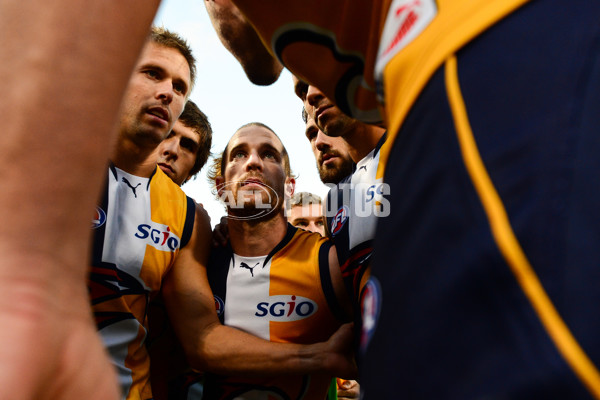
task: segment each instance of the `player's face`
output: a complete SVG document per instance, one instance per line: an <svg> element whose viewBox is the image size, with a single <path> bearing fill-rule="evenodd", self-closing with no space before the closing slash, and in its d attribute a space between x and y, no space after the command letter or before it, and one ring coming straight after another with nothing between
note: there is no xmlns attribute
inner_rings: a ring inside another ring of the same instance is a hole
<svg viewBox="0 0 600 400"><path fill-rule="evenodd" d="M336 137L340 137L352 132L358 122L345 114L337 107L319 90L316 87L309 85L293 76L294 90L297 96L303 101L304 107L308 115L314 119L316 124L323 133L329 136Z"/></svg>
<svg viewBox="0 0 600 400"><path fill-rule="evenodd" d="M322 212L321 204L309 204L307 205L298 205L291 208L289 217L289 221L292 225L309 231L318 233L324 236L324 222Z"/></svg>
<svg viewBox="0 0 600 400"><path fill-rule="evenodd" d="M331 137L324 134L319 129L310 115L308 116L305 133L307 138L310 142L313 153L314 154L320 178L323 183L331 183L336 184L344 178L352 173L352 160L347 149L347 143L340 137Z"/></svg>
<svg viewBox="0 0 600 400"><path fill-rule="evenodd" d="M184 125L181 121L177 121L166 139L161 142L157 149L157 164L176 184L181 185L188 179L189 174L195 163L200 143L200 135L191 128Z"/></svg>
<svg viewBox="0 0 600 400"><path fill-rule="evenodd" d="M224 189L229 190L235 201L243 200L243 208L250 210L267 205L278 209L283 206L283 200L285 195L286 185L291 179L286 176L283 155L283 146L279 139L269 130L259 126L251 126L240 129L234 136L228 144L227 159L224 175Z"/></svg>
<svg viewBox="0 0 600 400"><path fill-rule="evenodd" d="M190 68L184 56L177 50L148 41L144 47L130 80L123 102L121 118L121 134L125 135L138 144L158 144L165 138L183 110L190 87Z"/></svg>

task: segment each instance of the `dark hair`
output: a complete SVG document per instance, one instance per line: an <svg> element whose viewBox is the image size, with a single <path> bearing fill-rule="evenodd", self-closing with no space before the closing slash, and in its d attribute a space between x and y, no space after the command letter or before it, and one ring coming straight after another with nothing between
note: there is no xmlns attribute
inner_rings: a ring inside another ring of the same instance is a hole
<svg viewBox="0 0 600 400"><path fill-rule="evenodd" d="M179 120L182 124L189 128L194 130L199 136L199 145L195 162L189 173L187 180L195 176L200 171L207 161L210 154L210 150L212 143L212 128L207 117L192 100L188 100L181 115L180 115Z"/></svg>

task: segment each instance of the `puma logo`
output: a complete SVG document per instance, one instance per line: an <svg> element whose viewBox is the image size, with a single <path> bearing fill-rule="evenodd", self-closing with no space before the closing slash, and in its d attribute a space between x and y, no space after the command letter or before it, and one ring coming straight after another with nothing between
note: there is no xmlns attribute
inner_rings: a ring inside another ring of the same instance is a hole
<svg viewBox="0 0 600 400"><path fill-rule="evenodd" d="M244 268L250 270L252 278L254 276L253 273L253 269L261 263L257 263L252 267L251 267L245 263L241 261L240 268Z"/></svg>
<svg viewBox="0 0 600 400"><path fill-rule="evenodd" d="M124 177L122 177L122 181L128 185L132 190L135 197L137 199L136 188L141 185L141 183L139 183L134 187L132 186L128 180Z"/></svg>

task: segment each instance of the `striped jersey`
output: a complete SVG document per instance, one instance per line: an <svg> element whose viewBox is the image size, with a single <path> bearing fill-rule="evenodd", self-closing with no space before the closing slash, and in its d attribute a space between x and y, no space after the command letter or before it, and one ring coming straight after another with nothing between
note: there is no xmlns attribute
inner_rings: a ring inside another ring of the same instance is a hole
<svg viewBox="0 0 600 400"><path fill-rule="evenodd" d="M341 312L334 294L329 271L328 254L331 247L330 242L318 234L298 229L288 224L286 236L269 254L261 257L243 257L233 253L231 247L213 250L208 266L208 276L214 295L218 314L224 324L240 329L267 340L275 342L308 344L327 340L341 324ZM205 385L205 397L212 399L244 399L251 400L290 399L325 399L332 376L288 376L271 379L252 379L240 376L229 378L207 374Z"/></svg>
<svg viewBox="0 0 600 400"><path fill-rule="evenodd" d="M108 171L108 180L101 205L97 207L93 222L94 240L90 275L88 285L94 315L99 332L117 369L124 399L152 399L149 378L149 358L144 343L147 331L147 309L149 300L160 290L162 280L173 264L180 249L189 241L194 223L195 204L158 167L150 178L139 177L127 173L111 165Z"/></svg>

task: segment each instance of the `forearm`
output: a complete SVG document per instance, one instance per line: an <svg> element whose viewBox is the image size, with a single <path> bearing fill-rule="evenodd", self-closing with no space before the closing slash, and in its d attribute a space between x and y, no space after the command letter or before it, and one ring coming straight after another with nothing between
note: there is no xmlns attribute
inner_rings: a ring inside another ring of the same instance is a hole
<svg viewBox="0 0 600 400"><path fill-rule="evenodd" d="M191 362L193 367L205 371L226 375L265 376L313 373L333 373L334 366L329 358L330 353L325 342L307 345L269 342L236 329L218 324L214 324L207 329L199 342L197 350Z"/></svg>

